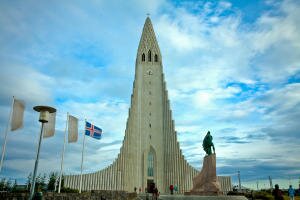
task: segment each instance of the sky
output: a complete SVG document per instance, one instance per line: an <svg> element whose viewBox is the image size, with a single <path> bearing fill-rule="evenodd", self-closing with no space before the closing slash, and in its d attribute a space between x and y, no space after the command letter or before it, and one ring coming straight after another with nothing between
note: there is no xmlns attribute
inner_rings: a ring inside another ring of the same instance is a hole
<svg viewBox="0 0 300 200"><path fill-rule="evenodd" d="M7 149L4 164L0 178L16 179L22 184L33 170L40 128L38 113L31 108L37 105L48 105L57 108L56 136L42 140L38 173L48 173L59 170L67 113L79 118L80 135L77 143L66 144L64 174L79 174L84 123L85 118L102 128L104 133L101 141L87 137L85 151L84 172L94 172L104 168L113 162L119 152L124 135L134 77L135 60L144 22L149 12L161 51L164 72L174 120L180 146L187 161L197 169L201 169L204 153L202 149L202 141L207 131L211 131L216 149L217 161L217 174L231 176L233 183L237 184L237 172L240 170L242 185L256 188L256 181L262 182L259 187L269 187L265 180L271 175L274 184L279 183L284 187L291 183L297 188L300 180L299 132L300 126L300 2L296 0L212 1L182 1L174 0L82 1L32 1L11 1L1 0L0 8L0 145L4 140L4 134L8 121L13 96L26 102L23 129L8 133Z"/></svg>

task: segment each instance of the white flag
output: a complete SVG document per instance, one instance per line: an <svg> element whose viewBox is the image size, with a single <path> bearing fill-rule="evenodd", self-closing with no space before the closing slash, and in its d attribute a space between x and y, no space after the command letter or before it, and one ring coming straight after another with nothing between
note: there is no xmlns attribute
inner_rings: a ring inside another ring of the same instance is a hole
<svg viewBox="0 0 300 200"><path fill-rule="evenodd" d="M76 117L69 115L68 122L68 143L77 142L78 136L78 119Z"/></svg>
<svg viewBox="0 0 300 200"><path fill-rule="evenodd" d="M14 99L13 105L13 109L11 121L11 131L17 130L23 126L23 118L24 114L25 104L24 102L20 100Z"/></svg>
<svg viewBox="0 0 300 200"><path fill-rule="evenodd" d="M56 112L52 113L49 114L49 119L48 123L45 123L45 127L43 135L43 138L46 138L54 136L55 130L56 113Z"/></svg>

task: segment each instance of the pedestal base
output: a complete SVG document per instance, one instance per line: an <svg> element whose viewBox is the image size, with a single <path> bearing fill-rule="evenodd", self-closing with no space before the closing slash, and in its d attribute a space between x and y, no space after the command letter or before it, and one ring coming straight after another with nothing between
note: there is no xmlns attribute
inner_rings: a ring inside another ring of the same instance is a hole
<svg viewBox="0 0 300 200"><path fill-rule="evenodd" d="M217 155L213 154L204 157L203 166L201 171L197 176L193 178L193 188L189 193L188 191L187 195L199 195L203 196L208 195L210 196L215 195L219 195L221 194L220 185L217 179L216 172L216 156Z"/></svg>

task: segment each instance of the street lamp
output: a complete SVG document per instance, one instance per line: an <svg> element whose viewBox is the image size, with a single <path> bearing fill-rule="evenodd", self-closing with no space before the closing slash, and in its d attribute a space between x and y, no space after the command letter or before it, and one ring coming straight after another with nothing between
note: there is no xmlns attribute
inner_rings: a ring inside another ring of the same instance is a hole
<svg viewBox="0 0 300 200"><path fill-rule="evenodd" d="M39 113L40 111L39 122L43 123L42 124L42 125L40 133L38 147L37 154L35 162L34 171L33 175L31 188L30 191L30 195L29 200L32 200L34 196L35 184L36 180L36 176L38 165L40 149L42 138L43 133L44 123L48 123L49 119L50 112L51 113L55 113L56 111L56 109L48 106L36 106L32 108Z"/></svg>

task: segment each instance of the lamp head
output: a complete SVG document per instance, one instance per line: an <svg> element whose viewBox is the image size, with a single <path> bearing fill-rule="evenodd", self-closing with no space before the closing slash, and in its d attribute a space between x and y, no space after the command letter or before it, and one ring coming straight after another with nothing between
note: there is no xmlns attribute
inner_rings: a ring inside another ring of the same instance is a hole
<svg viewBox="0 0 300 200"><path fill-rule="evenodd" d="M49 120L49 114L52 113L56 112L56 109L48 106L35 106L33 109L38 112L40 112L40 114L39 121L43 123L47 123Z"/></svg>

